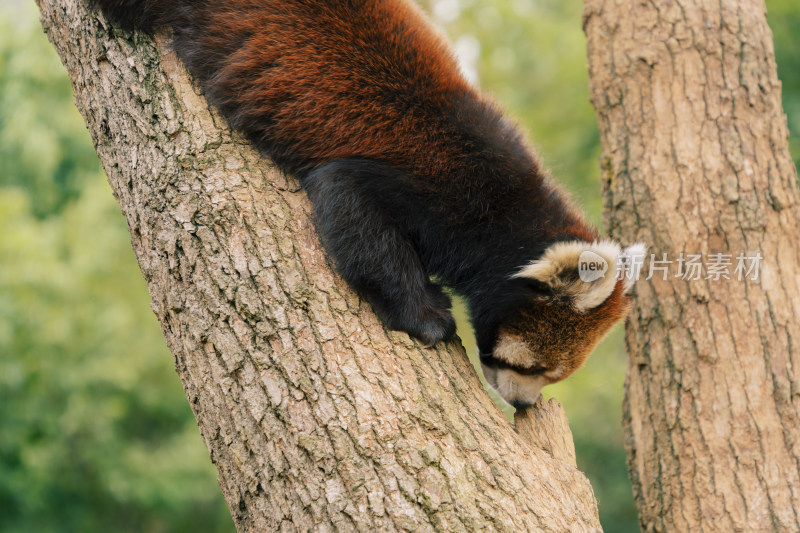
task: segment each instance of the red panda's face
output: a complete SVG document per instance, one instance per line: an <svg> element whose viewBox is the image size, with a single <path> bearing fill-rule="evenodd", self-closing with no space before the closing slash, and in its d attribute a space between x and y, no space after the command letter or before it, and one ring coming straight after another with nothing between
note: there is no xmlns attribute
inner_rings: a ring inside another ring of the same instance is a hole
<svg viewBox="0 0 800 533"><path fill-rule="evenodd" d="M621 252L618 245L604 241L592 243L574 241L551 246L539 260L523 268L515 277L528 277L548 286L553 293L548 296L533 296L499 326L493 352L482 356L481 361L486 380L506 401L521 409L535 403L543 387L566 378L583 365L589 355L614 324L624 317L630 305L630 298L627 293L633 283L627 279L618 279L617 268ZM594 258L608 267L603 275L579 272L581 260ZM644 254L644 248L637 245L626 250L626 254Z"/></svg>

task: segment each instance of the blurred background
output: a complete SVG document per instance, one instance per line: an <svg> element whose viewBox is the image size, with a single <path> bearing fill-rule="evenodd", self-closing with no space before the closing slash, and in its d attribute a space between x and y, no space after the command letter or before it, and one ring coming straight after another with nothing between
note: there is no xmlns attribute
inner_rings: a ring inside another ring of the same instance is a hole
<svg viewBox="0 0 800 533"><path fill-rule="evenodd" d="M233 524L216 482L216 477L149 304L149 296L130 247L127 229L93 150L91 140L74 105L66 73L41 30L33 1L0 0L0 532L233 532ZM598 158L601 153L595 119L588 97L584 36L580 24L580 0L435 0L422 2L454 42L468 76L497 97L522 124L555 177L568 188L598 224L602 224ZM564 404L575 439L579 466L592 480L605 530L611 532L639 531L627 473L620 418L626 360L620 327L616 329L575 377L544 390ZM800 4L795 0L768 0L768 17L772 27L795 163L800 159ZM470 350L469 332L461 331Z"/></svg>

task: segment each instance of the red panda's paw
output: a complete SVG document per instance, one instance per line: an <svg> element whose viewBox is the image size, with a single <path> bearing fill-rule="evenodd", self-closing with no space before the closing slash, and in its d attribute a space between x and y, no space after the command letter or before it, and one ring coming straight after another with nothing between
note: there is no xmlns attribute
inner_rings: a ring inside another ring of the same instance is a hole
<svg viewBox="0 0 800 533"><path fill-rule="evenodd" d="M420 340L426 347L430 347L453 336L456 330L456 323L450 311L452 304L451 299L440 285L429 281L426 285L424 292L425 296L424 303L419 303L416 308L417 313L410 329L410 334Z"/></svg>
<svg viewBox="0 0 800 533"><path fill-rule="evenodd" d="M448 309L430 309L425 312L421 313L419 319L408 325L406 329L411 336L416 338L420 341L427 347L431 347L439 342L448 340L456 333L456 321Z"/></svg>
<svg viewBox="0 0 800 533"><path fill-rule="evenodd" d="M418 286L409 288L405 287L393 294L391 299L377 298L376 294L365 294L384 323L389 329L405 332L428 347L432 346L441 341L447 340L455 334L456 324L450 310L452 303L450 298L438 284L428 281L424 281ZM422 271L418 271L420 278L424 275Z"/></svg>

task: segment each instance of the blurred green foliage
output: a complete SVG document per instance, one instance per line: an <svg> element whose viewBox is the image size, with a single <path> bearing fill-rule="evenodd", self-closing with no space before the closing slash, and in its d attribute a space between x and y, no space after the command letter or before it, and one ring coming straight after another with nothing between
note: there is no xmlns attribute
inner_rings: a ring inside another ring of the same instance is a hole
<svg viewBox="0 0 800 533"><path fill-rule="evenodd" d="M16 186L25 190L33 213L40 218L55 213L80 194L87 176L98 173L97 157L75 111L65 111L73 106L70 84L58 57L42 34L36 18L35 8L25 3L5 3L1 0L2 16L0 20L0 187Z"/></svg>
<svg viewBox="0 0 800 533"><path fill-rule="evenodd" d="M74 107L70 85L60 61L42 33L33 3L0 4L0 298L0 530L4 533L233 531L233 523L216 482L214 471L149 304L149 297L131 249L125 222L107 184L80 115Z"/></svg>
<svg viewBox="0 0 800 533"><path fill-rule="evenodd" d="M790 147L796 167L800 167L800 3L796 0L767 0L767 19L773 33L775 45L775 52L779 77L782 83L783 95L783 106L788 118L790 134Z"/></svg>
<svg viewBox="0 0 800 533"><path fill-rule="evenodd" d="M149 305L149 296L132 254L125 224L97 162L90 139L74 106L66 74L38 25L32 3L0 0L0 347L0 531L5 533L95 531L233 531L232 523L215 480L215 475ZM436 0L426 3L466 59L470 73L519 119L555 177L577 195L597 223L600 219L599 139L588 95L585 62L585 40L580 28L581 3L576 0ZM608 532L638 531L622 445L620 410L626 360L618 328L575 377L546 391L564 403L574 434L580 467L589 475L598 497L602 522ZM800 50L795 46L800 30L800 5L794 0L768 0L769 19L775 33L777 57L796 162L800 156Z"/></svg>

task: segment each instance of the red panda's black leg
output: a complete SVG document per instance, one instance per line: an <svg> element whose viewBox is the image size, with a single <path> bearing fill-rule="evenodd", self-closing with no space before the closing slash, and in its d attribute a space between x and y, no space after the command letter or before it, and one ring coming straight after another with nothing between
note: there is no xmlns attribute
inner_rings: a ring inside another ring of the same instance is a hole
<svg viewBox="0 0 800 533"><path fill-rule="evenodd" d="M440 286L430 281L411 242L399 225L381 205L384 198L376 198L381 192L372 186L396 178L386 173L398 171L370 161L353 159L336 161L320 166L302 180L314 207L315 225L325 248L332 257L338 270L345 280L369 301L375 311L389 328L404 331L431 346L454 335L455 323L450 310L451 302Z"/></svg>

